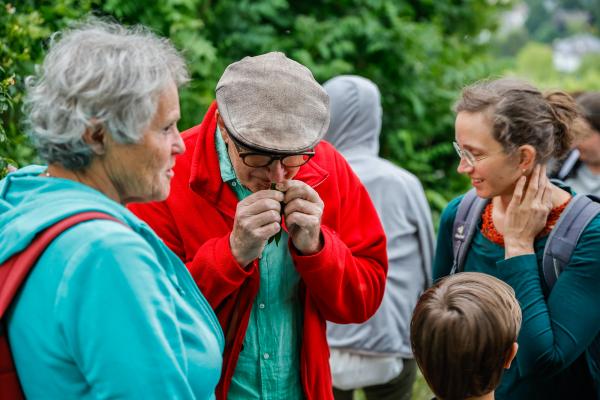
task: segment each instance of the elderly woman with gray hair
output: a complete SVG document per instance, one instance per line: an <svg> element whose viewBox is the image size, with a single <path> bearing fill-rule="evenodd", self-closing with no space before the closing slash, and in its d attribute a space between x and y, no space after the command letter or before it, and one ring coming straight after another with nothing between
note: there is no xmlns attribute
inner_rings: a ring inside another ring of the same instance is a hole
<svg viewBox="0 0 600 400"><path fill-rule="evenodd" d="M38 259L8 310L5 323L13 358L24 395L29 398L147 398L211 399L220 376L224 338L216 316L181 262L148 227L124 207L125 203L166 199L176 156L186 150L176 125L180 116L178 87L189 79L184 61L169 42L140 27L128 29L113 23L91 19L77 27L53 36L49 51L38 76L29 80L26 107L30 136L47 166L30 166L11 173L0 184L0 265L27 249L38 235L71 216L94 210L112 219L92 219L75 225L56 237Z"/></svg>

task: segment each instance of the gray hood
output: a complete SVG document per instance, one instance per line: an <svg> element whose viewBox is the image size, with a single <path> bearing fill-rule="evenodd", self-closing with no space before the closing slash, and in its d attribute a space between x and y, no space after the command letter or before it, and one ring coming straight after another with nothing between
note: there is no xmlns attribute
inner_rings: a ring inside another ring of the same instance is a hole
<svg viewBox="0 0 600 400"><path fill-rule="evenodd" d="M344 156L367 190L382 222L387 239L388 273L383 301L377 313L366 323L341 325L328 323L328 339L330 347L366 353L393 355L411 358L410 339L410 319L419 295L431 282L431 268L434 238L430 210L422 187L418 179L409 172L378 156L382 114L379 91L375 84L364 78L353 76L339 76L325 83L324 87L330 96L331 112L331 122L329 131L325 136Z"/></svg>
<svg viewBox="0 0 600 400"><path fill-rule="evenodd" d="M323 86L329 95L330 99L331 118L329 128L324 138L335 146L338 151L345 155L349 152L356 152L376 156L379 151L379 138L381 130L382 110L379 90L375 84L369 80L358 76L342 75L327 81Z"/></svg>

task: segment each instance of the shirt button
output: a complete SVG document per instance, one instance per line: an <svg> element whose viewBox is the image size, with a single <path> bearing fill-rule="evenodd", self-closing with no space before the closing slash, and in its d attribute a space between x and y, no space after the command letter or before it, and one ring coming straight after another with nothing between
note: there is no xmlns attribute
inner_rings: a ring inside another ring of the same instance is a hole
<svg viewBox="0 0 600 400"><path fill-rule="evenodd" d="M236 182L232 182L231 184L234 188L236 186Z"/></svg>
<svg viewBox="0 0 600 400"><path fill-rule="evenodd" d="M265 308L265 304L264 303L260 303L259 306L260 309L264 309Z"/></svg>
<svg viewBox="0 0 600 400"><path fill-rule="evenodd" d="M271 356L267 353L264 353L263 356L264 359L269 359L270 357Z"/></svg>

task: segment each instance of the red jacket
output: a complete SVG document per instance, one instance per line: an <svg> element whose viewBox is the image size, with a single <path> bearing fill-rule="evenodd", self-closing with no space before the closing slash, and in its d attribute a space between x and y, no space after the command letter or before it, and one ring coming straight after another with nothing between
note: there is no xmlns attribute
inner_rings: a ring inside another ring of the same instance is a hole
<svg viewBox="0 0 600 400"><path fill-rule="evenodd" d="M296 268L301 278L301 300L304 304L304 318L300 372L306 398L310 400L333 399L325 321L329 320L338 323L361 323L375 313L383 297L387 268L386 246L384 233L376 212L366 191L342 156L327 143L322 142L315 148L316 154L310 162L301 167L295 178L304 181L316 190L325 204L321 228L325 246L319 253L308 256L299 255L289 240L288 245ZM259 287L259 273L257 260L244 269L233 258L229 245L229 239L238 200L231 188L222 182L214 138L216 126L216 103L212 103L201 124L182 133L187 148L186 152L178 157L169 197L165 202L130 205L130 209L149 224L173 251L184 261L201 290L217 313L226 338L222 377L217 390L217 399L225 400L245 334L253 302Z"/></svg>

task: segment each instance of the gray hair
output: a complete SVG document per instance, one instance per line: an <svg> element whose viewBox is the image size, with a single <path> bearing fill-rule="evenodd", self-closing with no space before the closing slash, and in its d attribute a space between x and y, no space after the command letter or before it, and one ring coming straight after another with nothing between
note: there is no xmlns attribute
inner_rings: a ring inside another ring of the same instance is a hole
<svg viewBox="0 0 600 400"><path fill-rule="evenodd" d="M156 110L159 93L172 81L179 87L190 79L183 59L168 39L160 38L141 25L127 28L118 24L91 17L74 27L52 35L47 56L35 76L26 78L27 92L24 108L28 133L43 160L49 163L58 163L71 170L85 169L92 161L93 151L82 138L87 129L105 129L118 143L135 143L141 140L144 128L148 125Z"/></svg>

